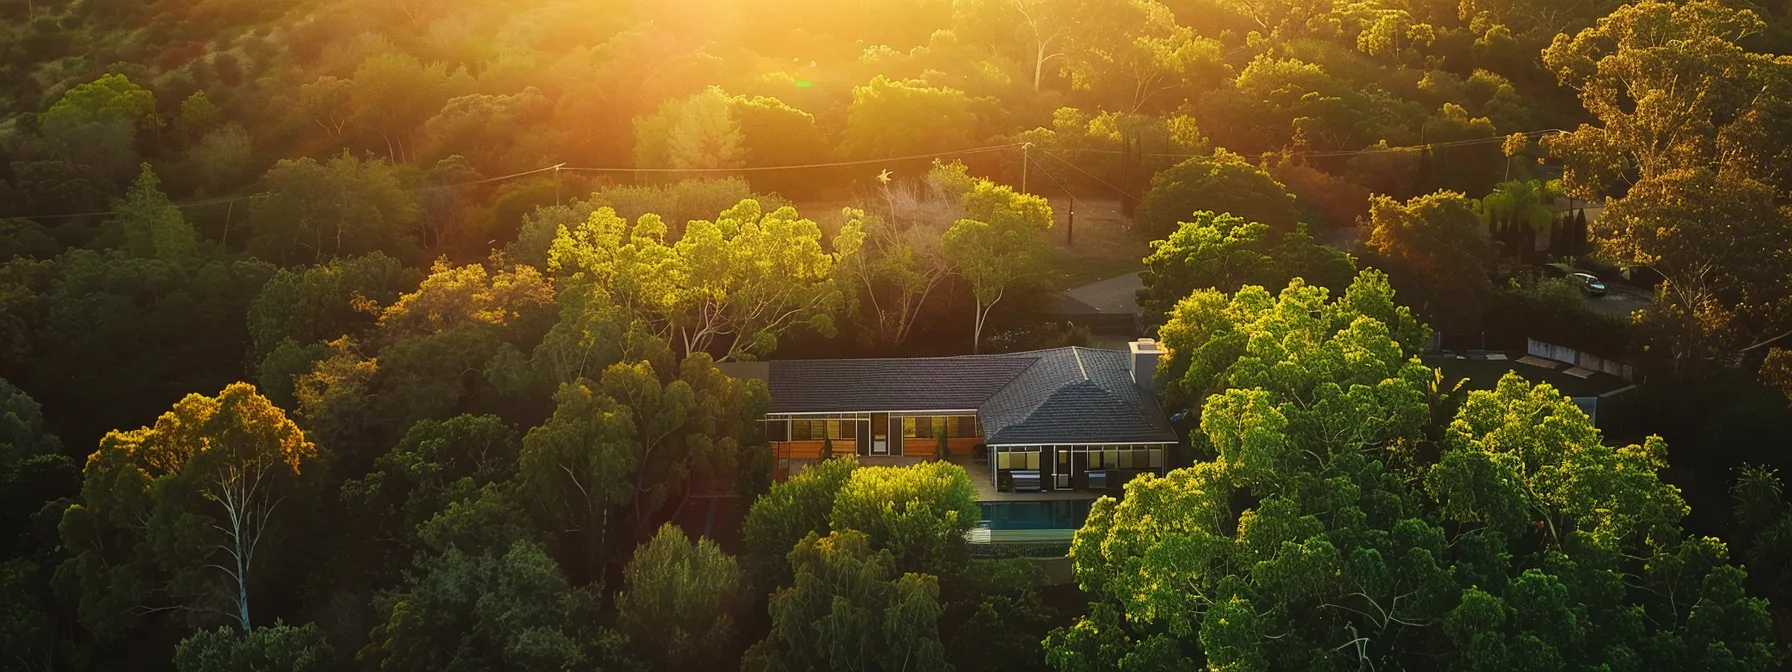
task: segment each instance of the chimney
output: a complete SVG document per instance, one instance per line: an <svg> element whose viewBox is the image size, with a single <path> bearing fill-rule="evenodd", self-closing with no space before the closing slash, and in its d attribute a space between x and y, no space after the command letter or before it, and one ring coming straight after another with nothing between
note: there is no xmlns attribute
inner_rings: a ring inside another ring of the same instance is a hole
<svg viewBox="0 0 1792 672"><path fill-rule="evenodd" d="M1165 352L1153 338L1141 338L1129 343L1129 369L1135 384L1142 389L1155 394L1158 390L1153 379L1160 358Z"/></svg>

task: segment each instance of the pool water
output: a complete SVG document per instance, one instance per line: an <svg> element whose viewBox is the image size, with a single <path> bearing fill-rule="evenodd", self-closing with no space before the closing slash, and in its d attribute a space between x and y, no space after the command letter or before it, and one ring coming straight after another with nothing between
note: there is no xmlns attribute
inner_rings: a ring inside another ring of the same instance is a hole
<svg viewBox="0 0 1792 672"><path fill-rule="evenodd" d="M1058 500L1052 501L981 502L983 520L980 526L998 530L1067 529L1078 529L1084 524L1094 500Z"/></svg>

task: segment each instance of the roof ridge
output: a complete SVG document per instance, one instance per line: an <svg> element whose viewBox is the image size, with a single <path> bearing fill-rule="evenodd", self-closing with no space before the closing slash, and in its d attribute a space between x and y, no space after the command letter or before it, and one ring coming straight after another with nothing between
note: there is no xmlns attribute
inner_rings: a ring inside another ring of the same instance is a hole
<svg viewBox="0 0 1792 672"><path fill-rule="evenodd" d="M1119 406L1136 409L1126 401L1107 388L1089 379L1078 380L1056 388L1037 403L1028 408L1024 415L1008 425L1009 427L1025 425L1032 421L1045 409L1051 406L1053 402L1074 389L1080 387L1092 388L1099 393L1102 398Z"/></svg>
<svg viewBox="0 0 1792 672"><path fill-rule="evenodd" d="M1079 374L1084 381L1090 380L1080 354L1079 348L1076 346L1071 346L1071 350L1077 364L1079 372Z"/></svg>

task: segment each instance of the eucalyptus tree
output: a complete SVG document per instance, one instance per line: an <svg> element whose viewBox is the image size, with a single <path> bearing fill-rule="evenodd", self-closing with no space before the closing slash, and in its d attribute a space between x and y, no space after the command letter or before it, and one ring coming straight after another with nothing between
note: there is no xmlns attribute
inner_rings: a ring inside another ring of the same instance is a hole
<svg viewBox="0 0 1792 672"><path fill-rule="evenodd" d="M746 585L737 560L723 552L714 540L703 538L691 539L669 522L635 552L623 573L623 586L616 599L620 630L629 640L630 651L651 670L711 670L730 658L738 632L738 612L743 605Z"/></svg>
<svg viewBox="0 0 1792 672"><path fill-rule="evenodd" d="M143 615L166 611L184 612L199 621L220 613L245 632L253 627L252 595L262 589L264 566L302 536L281 527L304 519L305 500L319 471L320 451L284 413L246 383L234 383L215 397L189 395L147 428L109 433L86 465L80 501L65 511L59 529L71 556L58 571L57 580L77 603L80 620L102 638L117 637Z"/></svg>
<svg viewBox="0 0 1792 672"><path fill-rule="evenodd" d="M973 352L979 351L990 311L1015 287L1039 279L1051 250L1043 234L1052 227L1053 215L1049 203L1042 197L1021 193L988 180L967 178L948 190L961 202L965 214L944 233L943 253L969 285L973 300Z"/></svg>
<svg viewBox="0 0 1792 672"><path fill-rule="evenodd" d="M1424 335L1378 275L1367 271L1338 301L1297 281L1276 297L1250 286L1231 296L1198 291L1179 306L1164 336L1173 355L1163 371L1182 394L1203 395L1196 441L1211 458L1186 468L1130 481L1125 499L1101 498L1073 542L1071 554L1078 582L1098 601L1074 626L1055 631L1046 643L1048 660L1059 669L1222 669L1337 668L1556 669L1607 664L1624 669L1770 669L1780 659L1765 601L1745 594L1743 569L1730 565L1721 541L1685 534L1679 523L1689 510L1675 487L1661 480L1667 446L1654 436L1639 445L1610 446L1571 399L1509 373L1493 390L1472 391L1452 414L1432 373L1413 354Z"/></svg>
<svg viewBox="0 0 1792 672"><path fill-rule="evenodd" d="M549 269L575 283L591 283L605 289L613 300L640 319L682 354L708 352L721 362L762 356L774 349L785 332L801 324L830 337L834 332L834 316L845 303L837 268L843 260L857 253L860 235L852 226L834 238L831 251L824 248L820 226L786 206L767 213L757 200L746 199L720 213L714 220L691 220L676 241L669 238L665 222L657 215L644 215L631 224L609 208L601 208L578 226L561 228L550 250Z"/></svg>

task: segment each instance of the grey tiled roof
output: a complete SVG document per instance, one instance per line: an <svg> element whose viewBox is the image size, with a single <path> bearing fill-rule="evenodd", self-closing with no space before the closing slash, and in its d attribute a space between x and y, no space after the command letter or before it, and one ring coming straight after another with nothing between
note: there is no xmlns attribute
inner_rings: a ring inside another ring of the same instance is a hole
<svg viewBox="0 0 1792 672"><path fill-rule="evenodd" d="M1061 348L1009 354L930 358L818 360L777 360L768 363L773 413L909 411L977 409L989 444L1018 444L1173 442L1177 440L1156 400L1132 383L1127 352L1081 348Z"/></svg>
<svg viewBox="0 0 1792 672"><path fill-rule="evenodd" d="M772 361L769 379L773 413L963 410L976 408L1033 363L1035 358L1011 356L963 356L959 357Z"/></svg>
<svg viewBox="0 0 1792 672"><path fill-rule="evenodd" d="M1174 442L1178 439L1155 399L1135 385L1129 372L1127 352L1071 347L1036 352L1040 360L978 408L988 444L1020 444Z"/></svg>

